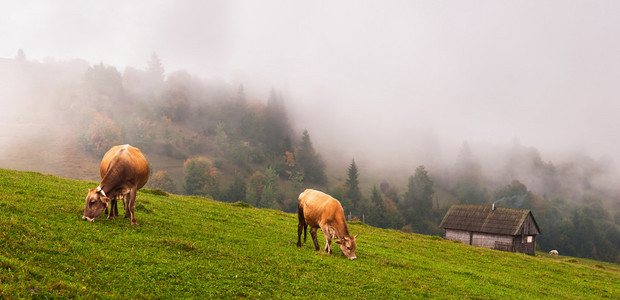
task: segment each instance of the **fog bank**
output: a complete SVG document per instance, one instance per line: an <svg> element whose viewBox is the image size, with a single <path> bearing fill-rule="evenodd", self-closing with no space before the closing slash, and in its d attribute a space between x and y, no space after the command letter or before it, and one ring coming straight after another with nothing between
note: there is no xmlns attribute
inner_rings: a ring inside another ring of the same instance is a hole
<svg viewBox="0 0 620 300"><path fill-rule="evenodd" d="M243 1L111 1L77 2L32 1L8 6L0 13L1 57L13 58L21 47L28 59L43 61L50 57L60 60L83 59L92 65L102 62L115 66L122 72L127 66L142 68L152 53L158 53L167 72L185 69L204 78L220 78L233 84L242 83L250 95L266 95L273 86L283 91L292 122L299 130L308 129L318 150L331 162L349 161L353 157L368 165L413 168L418 165L453 164L462 143L468 142L480 158L489 158L516 142L539 149L544 157L570 156L582 152L596 159L611 157L615 162L620 160L620 126L616 126L619 111L620 77L620 3L608 1L473 1L455 2L433 1L341 1L337 2ZM20 84L10 83L3 86L16 87Z"/></svg>

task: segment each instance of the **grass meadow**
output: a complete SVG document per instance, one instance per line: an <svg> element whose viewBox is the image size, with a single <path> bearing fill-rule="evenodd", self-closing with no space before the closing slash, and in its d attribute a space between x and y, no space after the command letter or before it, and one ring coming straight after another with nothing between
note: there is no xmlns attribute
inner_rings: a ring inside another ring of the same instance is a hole
<svg viewBox="0 0 620 300"><path fill-rule="evenodd" d="M297 231L297 215L272 210L256 209L242 203L223 203L204 198L162 194L151 190L139 191L136 203L136 216L139 226L132 226L129 220L122 218L124 207L119 203L120 218L107 221L103 215L95 223L81 221L87 189L96 187L98 183L65 179L44 174L0 169L0 298L113 298L131 299L154 298L268 298L341 299L349 296L355 299L468 298L568 298L573 299L620 298L620 266L604 262L538 253L536 257L477 248L433 236L425 236L375 228L358 222L350 223L351 234L358 234L357 260L350 261L340 254L331 255L314 251L310 235L301 248L296 247Z"/></svg>

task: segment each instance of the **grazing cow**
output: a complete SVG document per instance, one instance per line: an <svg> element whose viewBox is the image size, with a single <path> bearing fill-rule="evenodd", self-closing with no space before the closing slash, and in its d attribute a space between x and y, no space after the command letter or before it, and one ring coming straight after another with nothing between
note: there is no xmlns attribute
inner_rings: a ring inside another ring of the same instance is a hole
<svg viewBox="0 0 620 300"><path fill-rule="evenodd" d="M108 219L112 219L118 215L117 200L122 197L125 209L125 218L131 217L131 221L132 225L137 225L135 217L135 201L137 190L143 187L148 182L150 171L149 166L146 159L138 148L127 145L113 146L104 156L100 165L100 170L101 184L96 188L90 189L85 201L85 210L82 218L83 220L92 222L106 210L109 202L111 204Z"/></svg>
<svg viewBox="0 0 620 300"><path fill-rule="evenodd" d="M324 193L312 189L308 189L299 195L298 216L299 221L298 226L298 239L297 246L301 248L301 234L303 229L305 243L306 239L306 232L308 224L311 228L311 234L316 250L320 250L317 239L317 228L321 228L326 240L325 251L332 254L331 243L332 238L339 239L335 242L340 245L341 252L352 260L356 259L355 251L356 247L356 235L352 237L349 233L345 218L344 211L339 201Z"/></svg>
<svg viewBox="0 0 620 300"><path fill-rule="evenodd" d="M559 252L556 250L552 250L548 253L551 255L557 255L555 256L559 255Z"/></svg>

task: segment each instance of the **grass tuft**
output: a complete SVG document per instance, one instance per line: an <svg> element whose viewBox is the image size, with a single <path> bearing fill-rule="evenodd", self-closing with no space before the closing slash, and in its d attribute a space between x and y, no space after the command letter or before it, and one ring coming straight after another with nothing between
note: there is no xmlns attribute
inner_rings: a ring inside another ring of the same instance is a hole
<svg viewBox="0 0 620 300"><path fill-rule="evenodd" d="M156 189L141 189L140 192L142 193L154 195L163 196L169 196L169 194L163 190L158 188Z"/></svg>
<svg viewBox="0 0 620 300"><path fill-rule="evenodd" d="M253 207L249 204L241 201L238 201L234 203L231 205L235 207L246 208L251 208Z"/></svg>

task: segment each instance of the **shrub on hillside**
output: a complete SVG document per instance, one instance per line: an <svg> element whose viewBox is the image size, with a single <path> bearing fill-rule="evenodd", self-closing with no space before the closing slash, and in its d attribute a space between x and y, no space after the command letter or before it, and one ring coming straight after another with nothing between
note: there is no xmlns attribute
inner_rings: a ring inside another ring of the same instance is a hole
<svg viewBox="0 0 620 300"><path fill-rule="evenodd" d="M200 195L212 197L216 197L218 193L217 174L217 169L215 168L210 160L204 157L194 157L186 160L184 164L185 180L184 185L185 193L189 195Z"/></svg>
<svg viewBox="0 0 620 300"><path fill-rule="evenodd" d="M160 189L166 191L170 193L176 193L176 185L171 177L168 172L164 171L158 171L152 175L149 181L149 187L155 189Z"/></svg>
<svg viewBox="0 0 620 300"><path fill-rule="evenodd" d="M82 137L82 142L86 150L99 156L103 156L112 146L117 145L121 143L121 133L119 129L115 124L107 115L100 113L95 113L93 120L88 127L87 131Z"/></svg>

